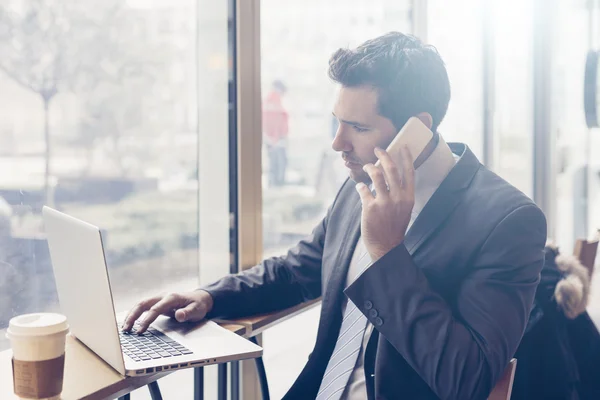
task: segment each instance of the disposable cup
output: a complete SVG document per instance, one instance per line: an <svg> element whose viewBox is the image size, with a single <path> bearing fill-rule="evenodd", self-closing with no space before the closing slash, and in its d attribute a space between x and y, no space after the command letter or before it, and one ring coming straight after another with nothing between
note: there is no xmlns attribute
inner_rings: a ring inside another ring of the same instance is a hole
<svg viewBox="0 0 600 400"><path fill-rule="evenodd" d="M46 313L36 313L23 315L15 317L10 321L6 336L10 341L13 354L13 385L15 394L22 400L58 400L62 391L63 385L66 336L69 330L66 317L60 314Z"/></svg>

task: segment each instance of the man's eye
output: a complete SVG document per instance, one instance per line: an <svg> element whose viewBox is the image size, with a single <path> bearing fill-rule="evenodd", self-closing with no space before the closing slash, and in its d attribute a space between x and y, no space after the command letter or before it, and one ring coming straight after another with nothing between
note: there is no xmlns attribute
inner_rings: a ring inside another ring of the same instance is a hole
<svg viewBox="0 0 600 400"><path fill-rule="evenodd" d="M369 129L364 128L354 125L353 124L353 129L358 132L365 132Z"/></svg>

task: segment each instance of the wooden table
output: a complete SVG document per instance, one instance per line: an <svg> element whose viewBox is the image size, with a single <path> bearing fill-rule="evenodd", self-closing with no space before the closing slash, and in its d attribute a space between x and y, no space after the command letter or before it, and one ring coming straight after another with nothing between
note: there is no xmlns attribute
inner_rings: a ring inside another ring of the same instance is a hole
<svg viewBox="0 0 600 400"><path fill-rule="evenodd" d="M216 319L212 320L223 326L242 326L246 328L246 332L242 335L247 338L251 338L261 333L265 330L269 328L294 317L320 304L321 299L320 298L280 311L267 314L229 320L222 320Z"/></svg>
<svg viewBox="0 0 600 400"><path fill-rule="evenodd" d="M121 375L74 337L68 335L66 347L65 374L61 400L76 400L80 399L89 400L112 399L125 395L139 388L150 384L172 373L168 372L138 377L125 377ZM256 342L254 338L266 329L293 317L319 304L320 298L282 311L251 317L232 320L213 320L223 327L233 332ZM8 350L0 353L0 400L19 400L13 392L12 371L11 362L12 352ZM222 364L219 369L219 392L225 397L227 392L226 381L226 364ZM268 392L268 388L264 366L260 357L257 361L257 367L262 390ZM195 393L202 392L203 382L202 368L197 368L194 375Z"/></svg>
<svg viewBox="0 0 600 400"><path fill-rule="evenodd" d="M83 399L87 400L110 399L125 395L139 388L156 381L170 373L170 372L138 377L125 377L121 375L74 337L68 335L66 345L65 374L61 400L72 400ZM19 400L13 392L12 371L11 363L12 352L8 350L0 353L0 400ZM243 326L225 323L224 327L237 334L244 335L247 329Z"/></svg>

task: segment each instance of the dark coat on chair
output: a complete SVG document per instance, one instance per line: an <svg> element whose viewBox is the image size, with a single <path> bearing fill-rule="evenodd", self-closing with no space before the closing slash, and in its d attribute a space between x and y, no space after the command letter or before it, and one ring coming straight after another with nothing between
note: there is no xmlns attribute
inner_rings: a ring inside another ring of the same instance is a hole
<svg viewBox="0 0 600 400"><path fill-rule="evenodd" d="M546 250L545 265L542 271L540 284L536 293L535 304L523 339L515 355L518 361L512 395L512 400L531 400L535 399L554 400L600 400L600 334L586 311L590 281L587 271L574 257L561 256L556 248L548 246Z"/></svg>

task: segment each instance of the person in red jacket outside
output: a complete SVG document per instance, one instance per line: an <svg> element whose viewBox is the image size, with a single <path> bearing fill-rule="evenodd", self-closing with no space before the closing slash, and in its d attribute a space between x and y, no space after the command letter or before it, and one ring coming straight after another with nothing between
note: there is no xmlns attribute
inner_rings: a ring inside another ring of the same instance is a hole
<svg viewBox="0 0 600 400"><path fill-rule="evenodd" d="M263 104L263 129L264 139L267 146L269 165L269 186L282 186L285 182L285 175L287 164L287 140L289 131L288 122L289 116L282 103L282 98L286 92L286 87L279 79L273 82L272 87Z"/></svg>

